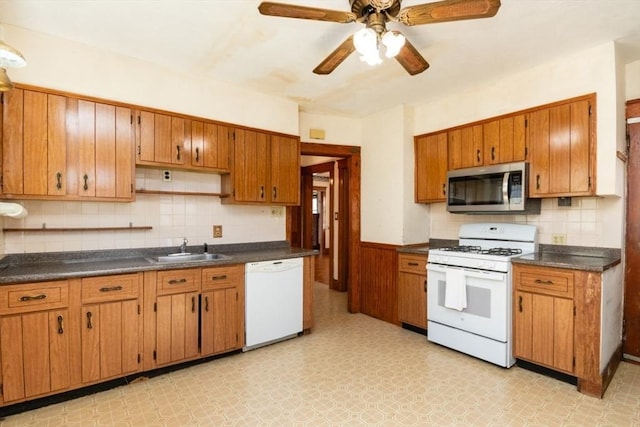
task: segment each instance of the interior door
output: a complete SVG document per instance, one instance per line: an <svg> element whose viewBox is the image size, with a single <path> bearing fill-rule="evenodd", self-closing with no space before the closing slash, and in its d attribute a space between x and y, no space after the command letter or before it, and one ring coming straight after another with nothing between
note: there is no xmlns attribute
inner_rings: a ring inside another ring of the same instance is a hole
<svg viewBox="0 0 640 427"><path fill-rule="evenodd" d="M640 361L640 248L637 244L640 240L640 188L637 184L640 180L640 99L627 102L627 131L629 139L627 170L627 207L626 218L625 271L624 322L625 328L623 338L623 352L625 357Z"/></svg>

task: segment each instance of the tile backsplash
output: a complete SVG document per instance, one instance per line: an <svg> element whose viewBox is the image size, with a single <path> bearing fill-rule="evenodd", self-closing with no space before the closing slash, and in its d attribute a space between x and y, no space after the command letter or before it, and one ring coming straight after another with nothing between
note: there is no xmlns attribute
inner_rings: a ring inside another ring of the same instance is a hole
<svg viewBox="0 0 640 427"><path fill-rule="evenodd" d="M198 196L138 194L134 203L79 201L49 201L29 200L17 201L28 210L29 215L22 219L3 218L3 228L58 228L151 226L150 230L36 232L3 232L1 241L3 253L47 252L169 246L178 246L186 236L190 245L213 244L285 240L285 216L272 216L271 206L222 205L219 196ZM205 192L219 193L221 184L220 175L171 170L172 179L169 183L162 180L162 170L138 168L136 172L136 189ZM213 225L223 225L223 237L214 239L212 232Z"/></svg>

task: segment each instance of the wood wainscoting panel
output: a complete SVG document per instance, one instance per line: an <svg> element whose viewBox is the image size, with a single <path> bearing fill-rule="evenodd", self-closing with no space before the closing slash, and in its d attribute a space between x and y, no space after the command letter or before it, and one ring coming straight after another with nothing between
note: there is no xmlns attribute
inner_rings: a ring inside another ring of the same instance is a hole
<svg viewBox="0 0 640 427"><path fill-rule="evenodd" d="M398 299L397 276L398 267L397 258L397 246L393 245L367 242L362 242L360 253L361 289L360 294L361 312L376 318L395 324L400 325L398 318Z"/></svg>

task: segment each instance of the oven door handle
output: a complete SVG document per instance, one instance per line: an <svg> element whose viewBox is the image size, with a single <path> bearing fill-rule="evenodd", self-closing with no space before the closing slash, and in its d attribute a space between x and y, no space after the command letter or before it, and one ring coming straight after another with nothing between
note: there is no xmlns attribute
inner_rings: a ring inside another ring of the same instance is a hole
<svg viewBox="0 0 640 427"><path fill-rule="evenodd" d="M506 273L502 272L495 272L462 267L457 267L449 266L438 264L427 264L427 278L430 272L446 274L447 269L456 269L463 270L465 278L470 277L483 278L481 279L500 281L504 280Z"/></svg>

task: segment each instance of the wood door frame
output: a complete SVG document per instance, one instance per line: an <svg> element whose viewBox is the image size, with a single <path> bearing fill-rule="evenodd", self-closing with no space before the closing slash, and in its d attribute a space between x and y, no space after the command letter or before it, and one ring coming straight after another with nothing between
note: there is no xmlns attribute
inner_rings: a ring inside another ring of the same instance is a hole
<svg viewBox="0 0 640 427"><path fill-rule="evenodd" d="M349 207L340 207L340 211L347 209L349 225L348 236L348 253L346 263L348 267L348 282L347 286L348 298L348 311L352 313L359 313L361 308L360 297L361 290L360 281L360 265L359 260L360 256L361 214L361 164L360 147L352 146L311 143L301 143L300 154L305 155L343 158L346 166L345 171L348 175ZM290 239L290 209L287 209L287 238Z"/></svg>
<svg viewBox="0 0 640 427"><path fill-rule="evenodd" d="M636 362L640 362L640 252L637 247L637 243L640 236L640 226L637 219L640 214L640 193L637 187L629 183L637 183L640 178L640 120L640 98L626 102L627 133L628 137L627 160L627 180L625 226L625 245L624 256L625 262L624 285L624 310L623 351L623 356Z"/></svg>

